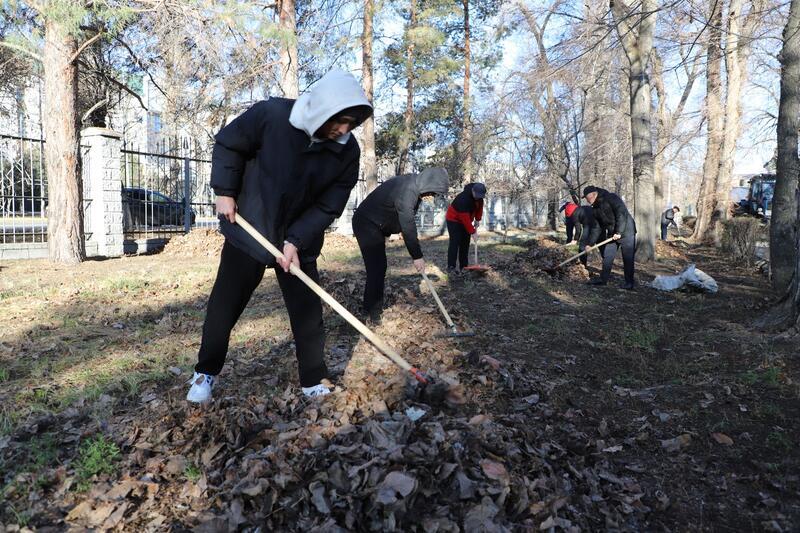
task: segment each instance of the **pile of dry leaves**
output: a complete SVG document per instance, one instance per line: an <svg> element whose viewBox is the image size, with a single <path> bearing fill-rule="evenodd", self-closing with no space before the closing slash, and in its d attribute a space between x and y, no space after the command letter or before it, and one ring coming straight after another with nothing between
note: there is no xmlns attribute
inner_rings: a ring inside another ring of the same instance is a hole
<svg viewBox="0 0 800 533"><path fill-rule="evenodd" d="M560 247L559 243L545 238L537 238L529 241L524 245L526 249L516 255L508 261L498 266L498 270L517 276L525 276L538 275L553 276L559 279L571 281L587 281L589 277L588 272L578 260L564 266L553 273L548 273L546 269L551 269L576 253L573 248Z"/></svg>
<svg viewBox="0 0 800 533"><path fill-rule="evenodd" d="M195 229L184 235L172 237L165 247L162 253L169 256L192 257L206 256L210 257L219 255L224 242L224 238L220 232L216 229Z"/></svg>
<svg viewBox="0 0 800 533"><path fill-rule="evenodd" d="M376 353L361 337L333 335L329 361L334 374L341 372L335 392L321 400L307 401L291 383L280 383L268 368L292 359L291 349L274 352L224 378L213 405L203 410L186 405L182 384L165 395L143 394L140 405L109 429L117 438L124 457L120 476L98 479L89 495L64 495L61 503L69 525L133 530L186 527L199 531L271 530L468 531L510 531L515 528L567 530L642 526L651 505L635 479L626 474L612 472L601 451L610 444L577 431L572 422L577 413L558 414L547 405L548 384L540 383L521 367L486 354L465 352L459 341L436 336L444 329L435 309L409 289L401 289L401 302L387 309L377 332L447 391L436 397ZM354 295L355 282L345 277L337 281L339 296Z"/></svg>

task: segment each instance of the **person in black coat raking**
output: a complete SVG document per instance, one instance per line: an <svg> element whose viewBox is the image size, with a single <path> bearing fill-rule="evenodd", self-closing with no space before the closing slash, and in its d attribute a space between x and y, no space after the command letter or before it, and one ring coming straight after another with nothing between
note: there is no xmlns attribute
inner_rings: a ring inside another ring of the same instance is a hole
<svg viewBox="0 0 800 533"><path fill-rule="evenodd" d="M212 158L211 185L217 196L216 207L225 241L216 280L209 298L198 359L187 400L198 403L209 400L226 357L231 331L268 267L274 269L286 305L295 342L301 388L306 396L318 396L330 392L321 382L328 374L324 359L324 331L321 302L317 295L288 271L293 263L315 281L319 280L316 261L323 244L324 231L342 212L358 178L360 150L350 131L372 114L372 108L357 80L345 72L334 70L322 77L312 89L295 100L279 98L258 102L226 126L216 135ZM282 249L285 259L279 262L234 221L237 211L268 240Z"/></svg>
<svg viewBox="0 0 800 533"><path fill-rule="evenodd" d="M600 248L603 259L602 271L599 278L593 278L589 283L593 285L604 285L608 282L615 257L618 249L622 249L625 280L621 287L629 290L634 288L634 270L636 226L633 218L621 198L617 195L601 188L591 186L584 188L583 195L592 206L595 217L600 225L602 233L598 239L603 240L614 238L613 242Z"/></svg>
<svg viewBox="0 0 800 533"><path fill-rule="evenodd" d="M595 217L593 207L588 205L578 207L573 213L571 217L572 222L576 230L576 237L579 241L579 252L583 252L588 246L592 246L597 243L602 232L601 228ZM580 257L580 262L586 267L588 263L587 254Z"/></svg>
<svg viewBox="0 0 800 533"><path fill-rule="evenodd" d="M446 170L442 168L429 168L418 174L401 175L387 180L370 193L357 208L352 221L354 234L358 242L365 265L366 273L366 283L364 291L363 309L372 321L379 322L383 304L384 283L387 266L385 240L389 235L401 233L416 270L421 273L425 271L425 263L418 237L415 216L423 197L427 196L447 194L449 181Z"/></svg>

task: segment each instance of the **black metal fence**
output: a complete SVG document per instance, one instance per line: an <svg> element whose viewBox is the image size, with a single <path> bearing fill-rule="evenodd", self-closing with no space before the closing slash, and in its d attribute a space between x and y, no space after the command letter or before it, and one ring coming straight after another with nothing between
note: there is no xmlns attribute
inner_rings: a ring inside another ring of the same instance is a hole
<svg viewBox="0 0 800 533"><path fill-rule="evenodd" d="M44 161L44 140L11 135L0 134L0 244L19 244L42 243L47 241L47 216L48 186ZM84 209L91 203L91 190L83 189ZM83 159L88 158L87 147L81 146Z"/></svg>
<svg viewBox="0 0 800 533"><path fill-rule="evenodd" d="M197 151L189 148L188 142L179 147L169 147L166 153L154 153L136 150L134 146L125 145L121 152L121 168L123 215L123 227L126 239L167 239L175 234L188 232L193 227L217 227L217 221L214 211L214 198L210 183L211 161L197 156Z"/></svg>

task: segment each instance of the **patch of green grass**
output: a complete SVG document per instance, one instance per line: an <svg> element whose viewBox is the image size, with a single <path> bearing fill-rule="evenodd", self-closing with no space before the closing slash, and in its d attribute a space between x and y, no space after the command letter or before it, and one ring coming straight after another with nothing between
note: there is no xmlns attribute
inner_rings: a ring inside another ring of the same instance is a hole
<svg viewBox="0 0 800 533"><path fill-rule="evenodd" d="M149 281L141 278L118 277L105 280L103 284L103 288L109 291L122 292L133 292L142 290L149 285Z"/></svg>
<svg viewBox="0 0 800 533"><path fill-rule="evenodd" d="M0 368L0 383L2 383L8 381L10 377L10 371L6 368Z"/></svg>
<svg viewBox="0 0 800 533"><path fill-rule="evenodd" d="M749 386L753 386L760 383L761 384L773 387L778 387L780 384L781 368L774 366L770 366L762 371L750 370L740 375L740 379L743 384Z"/></svg>
<svg viewBox="0 0 800 533"><path fill-rule="evenodd" d="M187 465L184 471L184 475L189 482L195 483L201 478L202 472L197 465L191 462L187 464Z"/></svg>
<svg viewBox="0 0 800 533"><path fill-rule="evenodd" d="M8 503L8 508L11 514L14 518L15 525L22 527L27 527L29 523L32 516L30 511L19 511L12 505Z"/></svg>
<svg viewBox="0 0 800 533"><path fill-rule="evenodd" d="M31 439L28 449L30 468L34 472L46 467L51 466L57 462L58 452L58 443L52 434L45 434L40 437Z"/></svg>
<svg viewBox="0 0 800 533"><path fill-rule="evenodd" d="M623 332L622 342L624 347L641 350L651 353L655 352L655 349L660 337L660 327L655 327L651 325L644 325L636 328L626 327Z"/></svg>
<svg viewBox="0 0 800 533"><path fill-rule="evenodd" d="M781 452L789 451L794 448L792 440L784 433L779 431L773 431L766 437L766 445L775 450Z"/></svg>
<svg viewBox="0 0 800 533"><path fill-rule="evenodd" d="M91 484L91 478L97 475L113 475L117 468L116 462L120 456L120 451L116 444L103 435L99 435L82 442L78 451L78 457L74 467L77 480L76 489L80 492L87 491Z"/></svg>
<svg viewBox="0 0 800 533"><path fill-rule="evenodd" d="M513 255L524 251L527 249L523 246L511 243L507 244L498 244L491 247L494 252L504 254Z"/></svg>
<svg viewBox="0 0 800 533"><path fill-rule="evenodd" d="M643 384L641 380L633 376L626 374L620 374L614 378L614 383L621 387L630 388L634 388L638 387Z"/></svg>
<svg viewBox="0 0 800 533"><path fill-rule="evenodd" d="M765 421L772 422L782 422L786 418L780 406L772 403L763 403L756 407L753 412L754 416Z"/></svg>

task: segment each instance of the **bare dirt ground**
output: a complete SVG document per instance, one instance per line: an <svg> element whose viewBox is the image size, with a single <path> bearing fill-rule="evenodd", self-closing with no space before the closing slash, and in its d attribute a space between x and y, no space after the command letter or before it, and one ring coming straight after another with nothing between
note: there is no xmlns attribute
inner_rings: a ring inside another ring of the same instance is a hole
<svg viewBox="0 0 800 533"><path fill-rule="evenodd" d="M342 319L326 311L328 360L337 391L321 401L305 401L298 393L291 335L274 277L268 272L233 334L229 358L213 403L205 408L188 407L184 398L199 342L206 299L214 278L220 241L213 234L191 235L156 255L88 262L76 267L58 267L39 261L0 263L0 531L83 529L130 531L372 530L443 531L625 530L790 531L800 529L800 415L797 339L754 332L749 323L772 303L767 283L754 269L738 268L714 250L660 243L660 262L637 267L640 284L660 273L676 273L690 260L719 281L719 294L660 293L641 285L635 292L583 284L590 274L578 265L554 276L541 270L570 253L520 231L504 244L498 235L483 241L480 262L494 267L486 276L445 277L434 266L431 277L459 327L477 334L465 339L440 338L443 324L431 296L421 288L401 241L391 243L386 312L377 332L449 391L443 396L432 395L379 356ZM354 240L332 235L320 263L324 285L349 309L357 311L363 282L362 264ZM445 239L423 242L428 260L443 268Z"/></svg>

